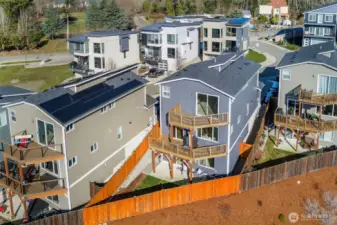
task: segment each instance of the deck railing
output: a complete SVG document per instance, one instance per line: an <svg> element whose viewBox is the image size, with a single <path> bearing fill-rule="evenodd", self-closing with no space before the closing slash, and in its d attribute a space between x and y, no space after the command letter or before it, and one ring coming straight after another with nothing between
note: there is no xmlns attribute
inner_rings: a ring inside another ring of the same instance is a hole
<svg viewBox="0 0 337 225"><path fill-rule="evenodd" d="M172 125L185 128L193 128L191 129L198 128L228 125L228 113L223 113L210 115L200 116L195 116L188 114L183 113L181 110L181 105L178 105L172 109L169 113L169 123Z"/></svg>
<svg viewBox="0 0 337 225"><path fill-rule="evenodd" d="M211 146L199 147L191 149L190 148L176 143L172 143L166 138L161 137L157 139L153 138L149 138L149 144L150 148L156 151L168 154L171 154L180 158L188 160L197 160L201 159L212 158L226 155L227 153L227 144Z"/></svg>
<svg viewBox="0 0 337 225"><path fill-rule="evenodd" d="M275 113L274 117L274 121L276 125L280 125L284 127L295 129L299 129L304 131L313 132L324 132L333 131L337 130L337 120L326 121L320 120L311 120L299 118L298 116L288 115L284 115L276 113Z"/></svg>
<svg viewBox="0 0 337 225"><path fill-rule="evenodd" d="M324 105L333 104L337 104L337 93L327 94L319 94L315 93L312 91L308 91L300 89L299 94L299 100L300 102L309 103L317 105Z"/></svg>

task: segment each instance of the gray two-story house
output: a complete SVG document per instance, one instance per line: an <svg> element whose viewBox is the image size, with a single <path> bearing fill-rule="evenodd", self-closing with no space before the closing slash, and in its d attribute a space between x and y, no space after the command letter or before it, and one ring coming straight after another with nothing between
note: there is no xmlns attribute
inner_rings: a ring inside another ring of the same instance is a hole
<svg viewBox="0 0 337 225"><path fill-rule="evenodd" d="M327 42L319 44L305 47L296 52L287 53L276 68L280 71L279 78L278 109L275 116L275 123L279 128L279 139L287 138L288 142L282 142L291 144L291 149L301 150L316 149L332 145L337 142L337 127L334 125L336 121L337 111L337 52L333 42Z"/></svg>
<svg viewBox="0 0 337 225"><path fill-rule="evenodd" d="M332 4L325 5L318 8L314 9L304 12L304 31L303 46L307 46L325 42L330 41L336 43L337 9L337 3L330 3Z"/></svg>
<svg viewBox="0 0 337 225"><path fill-rule="evenodd" d="M12 161L24 170L19 175L13 174L19 181L26 181L20 185L27 187L16 193L27 199L42 198L53 208L65 210L73 209L91 200L89 182L105 183L119 169L141 142L156 121L154 106L156 100L147 95L146 86L147 81L131 71L137 66L89 76L27 97L21 100L6 106L10 116L9 124L11 135L15 135L11 143L5 146L4 155L7 159ZM27 145L19 142L26 138L32 139ZM11 176L9 171L7 176Z"/></svg>
<svg viewBox="0 0 337 225"><path fill-rule="evenodd" d="M243 53L226 53L213 59L188 66L158 83L160 90L160 113L161 137L156 140L150 140L150 148L155 152L164 154L174 162L181 161L190 165L190 170L199 168L207 174L229 174L233 169L239 156L239 144L245 140L260 105L260 90L258 86L260 65L244 58Z"/></svg>
<svg viewBox="0 0 337 225"><path fill-rule="evenodd" d="M203 20L202 28L203 34L203 60L207 60L216 56L220 55L224 52L228 51L230 52L234 52L247 51L249 44L249 40L248 31L250 23L248 18L234 18L230 19L226 18L207 18Z"/></svg>

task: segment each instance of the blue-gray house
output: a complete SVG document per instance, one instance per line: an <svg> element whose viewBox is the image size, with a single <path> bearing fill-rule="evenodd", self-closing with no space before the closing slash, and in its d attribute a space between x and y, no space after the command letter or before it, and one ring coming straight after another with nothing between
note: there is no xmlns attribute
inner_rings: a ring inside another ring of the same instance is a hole
<svg viewBox="0 0 337 225"><path fill-rule="evenodd" d="M304 12L304 31L303 46L307 46L321 43L329 41L336 43L336 36L337 16L336 11L337 13L337 3L335 2L330 4L326 5Z"/></svg>
<svg viewBox="0 0 337 225"><path fill-rule="evenodd" d="M170 166L180 160L189 166L190 170L198 168L208 174L230 174L238 159L240 142L244 142L253 123L260 104L259 73L260 65L244 58L242 51L241 53L226 53L210 60L191 65L157 83L160 88L160 114L161 138L154 140L150 139L150 147L154 152L154 157L158 153L164 154L170 163Z"/></svg>
<svg viewBox="0 0 337 225"><path fill-rule="evenodd" d="M3 106L7 105L25 97L34 93L30 91L25 89L24 89L12 86L0 86L0 141L4 141L5 142L10 143L11 139L10 140L10 136L9 119L8 121L9 116L14 116L15 118L15 115L8 115L8 111L7 108L3 108ZM0 155L0 161L4 160L3 159L3 157L1 153Z"/></svg>

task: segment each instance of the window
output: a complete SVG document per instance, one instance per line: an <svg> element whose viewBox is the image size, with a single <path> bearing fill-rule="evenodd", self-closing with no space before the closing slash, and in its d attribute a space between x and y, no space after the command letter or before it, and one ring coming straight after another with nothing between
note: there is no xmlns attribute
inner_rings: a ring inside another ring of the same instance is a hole
<svg viewBox="0 0 337 225"><path fill-rule="evenodd" d="M167 48L168 52L168 58L175 58L175 49L173 48Z"/></svg>
<svg viewBox="0 0 337 225"><path fill-rule="evenodd" d="M316 28L314 27L309 27L309 33L311 34L315 34L316 30Z"/></svg>
<svg viewBox="0 0 337 225"><path fill-rule="evenodd" d="M167 34L167 44L175 44L175 35L173 34Z"/></svg>
<svg viewBox="0 0 337 225"><path fill-rule="evenodd" d="M74 130L75 127L73 123L72 123L66 126L66 132L70 132L70 131Z"/></svg>
<svg viewBox="0 0 337 225"><path fill-rule="evenodd" d="M216 127L210 127L206 128L199 128L197 133L199 138L202 138L208 140L214 141L218 141L218 128Z"/></svg>
<svg viewBox="0 0 337 225"><path fill-rule="evenodd" d="M197 96L197 115L209 115L218 114L218 97L205 94L202 94L198 93Z"/></svg>
<svg viewBox="0 0 337 225"><path fill-rule="evenodd" d="M199 160L198 163L199 164L207 167L214 168L214 158L208 158L210 159Z"/></svg>
<svg viewBox="0 0 337 225"><path fill-rule="evenodd" d="M238 115L237 120L237 124L240 124L241 120L241 115Z"/></svg>
<svg viewBox="0 0 337 225"><path fill-rule="evenodd" d="M108 104L108 108L109 110L116 107L114 106L116 105L115 102Z"/></svg>
<svg viewBox="0 0 337 225"><path fill-rule="evenodd" d="M206 28L204 28L204 37L206 37L207 39L208 35L208 29Z"/></svg>
<svg viewBox="0 0 337 225"><path fill-rule="evenodd" d="M321 94L326 94L337 93L337 77L335 77L324 75L319 75L318 80L318 93Z"/></svg>
<svg viewBox="0 0 337 225"><path fill-rule="evenodd" d="M101 114L102 114L108 111L108 106L105 106L101 108Z"/></svg>
<svg viewBox="0 0 337 225"><path fill-rule="evenodd" d="M332 34L331 29L332 28L324 28L324 35L331 35Z"/></svg>
<svg viewBox="0 0 337 225"><path fill-rule="evenodd" d="M101 58L99 57L95 57L94 60L94 67L100 69L102 68L101 62Z"/></svg>
<svg viewBox="0 0 337 225"><path fill-rule="evenodd" d="M206 41L204 41L204 51L208 51L208 42Z"/></svg>
<svg viewBox="0 0 337 225"><path fill-rule="evenodd" d="M316 14L309 14L308 21L315 22L316 20Z"/></svg>
<svg viewBox="0 0 337 225"><path fill-rule="evenodd" d="M122 139L122 127L120 127L122 126L118 127L117 132L117 139L120 140Z"/></svg>
<svg viewBox="0 0 337 225"><path fill-rule="evenodd" d="M91 144L90 151L92 153L98 150L98 142L94 143L92 146Z"/></svg>
<svg viewBox="0 0 337 225"><path fill-rule="evenodd" d="M101 112L102 114L108 111L108 110L112 110L110 109L115 108L115 102L111 103L109 103L109 104L104 106L104 107L101 108Z"/></svg>
<svg viewBox="0 0 337 225"><path fill-rule="evenodd" d="M68 161L68 167L71 168L77 164L77 156L74 157L69 160Z"/></svg>
<svg viewBox="0 0 337 225"><path fill-rule="evenodd" d="M101 44L99 43L95 43L93 44L94 48L94 53L96 53L100 54L101 52Z"/></svg>
<svg viewBox="0 0 337 225"><path fill-rule="evenodd" d="M337 105L325 105L327 106L323 106L322 110L322 114L324 115L337 117ZM317 109L317 113L321 112L320 111L320 107L318 105Z"/></svg>
<svg viewBox="0 0 337 225"><path fill-rule="evenodd" d="M50 161L48 162L42 162L41 164L41 168L50 172L57 175L59 174L58 171L59 171L58 166L58 161Z"/></svg>
<svg viewBox="0 0 337 225"><path fill-rule="evenodd" d="M183 140L183 129L178 127L174 127L173 132L174 132L173 135L174 138Z"/></svg>
<svg viewBox="0 0 337 225"><path fill-rule="evenodd" d="M55 136L54 129L54 125L40 120L37 120L37 126L38 140L39 144L44 145L50 146L54 147L55 143Z"/></svg>
<svg viewBox="0 0 337 225"><path fill-rule="evenodd" d="M56 196L48 196L47 199L57 204L59 203L58 195L54 195Z"/></svg>
<svg viewBox="0 0 337 225"><path fill-rule="evenodd" d="M220 38L220 29L212 29L212 38Z"/></svg>
<svg viewBox="0 0 337 225"><path fill-rule="evenodd" d="M166 86L162 86L162 97L166 98L170 98L170 87Z"/></svg>
<svg viewBox="0 0 337 225"><path fill-rule="evenodd" d="M318 33L319 31L318 35L320 36L324 36L324 29L325 28L321 27L319 28L318 29Z"/></svg>
<svg viewBox="0 0 337 225"><path fill-rule="evenodd" d="M105 66L105 59L106 58L102 57L102 65L103 63L102 67L104 70Z"/></svg>
<svg viewBox="0 0 337 225"><path fill-rule="evenodd" d="M212 52L220 52L220 43L218 42L212 42Z"/></svg>
<svg viewBox="0 0 337 225"><path fill-rule="evenodd" d="M234 128L232 124L230 128L231 129L230 133L232 136L232 134L234 130Z"/></svg>
<svg viewBox="0 0 337 225"><path fill-rule="evenodd" d="M7 124L7 118L6 111L4 111L0 113L0 127L6 126Z"/></svg>
<svg viewBox="0 0 337 225"><path fill-rule="evenodd" d="M17 121L16 115L16 112L14 111L10 111L11 119L14 123L15 122Z"/></svg>
<svg viewBox="0 0 337 225"><path fill-rule="evenodd" d="M291 74L290 70L288 70L284 69L283 71L282 69L283 80L290 80L291 78Z"/></svg>
<svg viewBox="0 0 337 225"><path fill-rule="evenodd" d="M333 15L325 15L325 22L333 22Z"/></svg>
<svg viewBox="0 0 337 225"><path fill-rule="evenodd" d="M248 102L246 105L246 113L247 117L249 114L249 110L250 106Z"/></svg>

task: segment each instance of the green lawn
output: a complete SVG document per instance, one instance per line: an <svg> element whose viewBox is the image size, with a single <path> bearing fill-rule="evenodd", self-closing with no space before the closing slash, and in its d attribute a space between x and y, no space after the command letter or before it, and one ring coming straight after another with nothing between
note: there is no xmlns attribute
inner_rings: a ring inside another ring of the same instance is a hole
<svg viewBox="0 0 337 225"><path fill-rule="evenodd" d="M276 138L275 136L269 136L265 148L264 153L261 159L256 162L255 164L260 164L269 161L285 157L296 154L295 152L291 152L278 149L274 147L274 145Z"/></svg>
<svg viewBox="0 0 337 225"><path fill-rule="evenodd" d="M158 185L168 183L167 181L159 179L155 177L148 175L142 180L143 181L136 186L136 190L140 190L144 189Z"/></svg>
<svg viewBox="0 0 337 225"><path fill-rule="evenodd" d="M70 36L76 35L79 34L85 33L88 31L86 27L85 26L85 13L83 12L75 12L70 14L72 18L75 18L75 20L73 21L70 20L69 25L69 30ZM62 33L66 34L67 28L66 30L66 27L62 29L60 33Z"/></svg>
<svg viewBox="0 0 337 225"><path fill-rule="evenodd" d="M254 50L249 50L248 54L245 57L248 59L253 61L257 63L261 63L265 61L266 60L266 56L257 52L253 51Z"/></svg>
<svg viewBox="0 0 337 225"><path fill-rule="evenodd" d="M31 68L27 69L22 66L14 66L4 67L0 68L0 85L7 85L11 84L14 80L18 82L14 84L24 84L30 82L39 81L43 81L43 84L37 88L41 91L47 89L60 83L66 79L73 76L72 71L70 70L68 65L63 65L61 66L46 67L36 68ZM36 89L36 87L35 87L31 89Z"/></svg>

